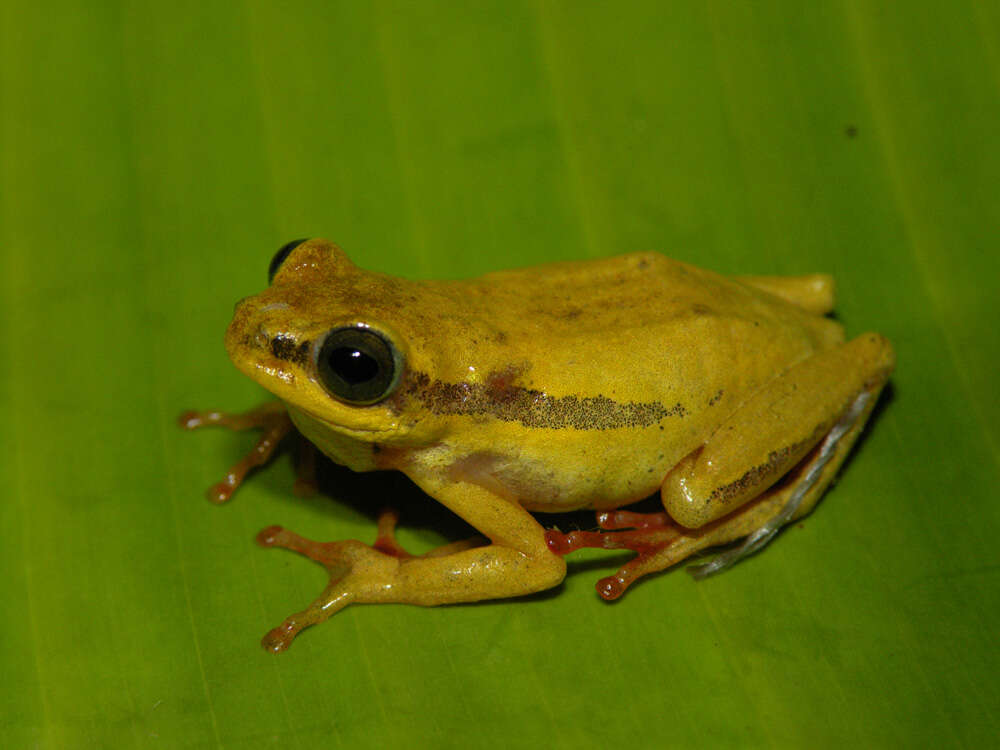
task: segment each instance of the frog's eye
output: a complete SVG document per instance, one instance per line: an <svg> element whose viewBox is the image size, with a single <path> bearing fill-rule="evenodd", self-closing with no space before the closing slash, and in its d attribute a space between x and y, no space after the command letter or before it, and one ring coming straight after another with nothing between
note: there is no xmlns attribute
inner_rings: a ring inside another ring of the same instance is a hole
<svg viewBox="0 0 1000 750"><path fill-rule="evenodd" d="M333 329L328 333L319 350L317 358L318 375L325 388L338 399L350 404L365 405L376 403L391 394L398 384L403 367L402 355L386 337L372 329L363 327L344 327Z"/></svg>
<svg viewBox="0 0 1000 750"><path fill-rule="evenodd" d="M273 280L275 275L284 261L293 250L307 240L305 239L298 239L287 243L278 250L270 262L268 270L268 280L270 284Z"/></svg>

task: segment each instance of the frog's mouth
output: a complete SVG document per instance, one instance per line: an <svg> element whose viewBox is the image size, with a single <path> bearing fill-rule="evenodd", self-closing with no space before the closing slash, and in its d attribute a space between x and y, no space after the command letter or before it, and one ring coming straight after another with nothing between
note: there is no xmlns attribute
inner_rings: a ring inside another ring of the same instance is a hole
<svg viewBox="0 0 1000 750"><path fill-rule="evenodd" d="M259 384L283 400L295 400L297 384L303 379L304 374L286 366L282 360L274 358L260 348L250 344L250 337L247 337L246 350L241 353L230 351L230 357L234 364L239 370ZM245 352L254 352L257 356L247 356Z"/></svg>
<svg viewBox="0 0 1000 750"><path fill-rule="evenodd" d="M385 402L369 404L360 403L354 404L340 400L324 387L318 374L316 361L324 336L296 336L284 330L272 331L249 304L239 304L225 337L226 348L232 361L240 371L265 388L286 404L290 413L298 412L300 421L311 425L314 432L350 438L369 443L398 434L402 430L399 418Z"/></svg>
<svg viewBox="0 0 1000 750"><path fill-rule="evenodd" d="M395 434L399 432L399 424L394 421L387 425L373 426L357 426L332 420L298 404L286 402L289 413L296 412L301 415L302 419L308 420L320 426L328 432L346 435L367 440L376 440L381 437ZM354 407L346 407L351 410L352 417L358 416ZM375 416L383 416L379 414Z"/></svg>
<svg viewBox="0 0 1000 750"><path fill-rule="evenodd" d="M290 414L297 412L303 420L308 420L330 432L348 435L367 440L374 440L378 436L396 433L399 429L398 421L390 418L384 407L380 409L377 405L365 406L353 406L340 403L328 395L310 373L297 367L287 367L284 362L265 355L254 358L234 359L237 368L276 396L287 405ZM340 422L336 417L342 414L344 418Z"/></svg>
<svg viewBox="0 0 1000 750"><path fill-rule="evenodd" d="M281 342L281 336L271 339L261 336L240 335L238 348L229 348L232 361L239 370L284 402L297 427L305 433L304 424L312 424L312 432L319 430L332 435L346 436L365 442L374 442L398 433L400 429L399 420L392 418L385 408L377 405L356 406L340 403L326 393L309 369L311 358L275 356L275 340L279 341L277 348L288 346L294 351L307 351L312 342L303 342L290 345Z"/></svg>

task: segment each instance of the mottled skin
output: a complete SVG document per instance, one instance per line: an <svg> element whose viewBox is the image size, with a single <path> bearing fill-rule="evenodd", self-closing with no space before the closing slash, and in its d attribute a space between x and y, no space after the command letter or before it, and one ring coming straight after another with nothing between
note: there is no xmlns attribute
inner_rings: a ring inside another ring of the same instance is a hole
<svg viewBox="0 0 1000 750"><path fill-rule="evenodd" d="M566 573L562 553L581 546L627 547L641 552L642 568L623 577L621 590L636 576L668 566L696 549L745 536L777 513L810 454L861 392L877 395L894 366L891 346L873 333L844 344L841 326L822 316L833 307L832 281L828 276L728 278L650 253L500 272L465 281L408 281L359 269L330 242L314 239L297 247L282 264L268 289L239 303L225 341L235 365L282 399L297 429L333 460L355 470L398 469L485 535L487 545L457 545L417 558L396 547L387 521L376 549L354 542L317 545L283 530L272 530L262 542L290 547L325 563L334 574L322 599L268 635L264 645L280 651L299 630L350 603L392 601L428 605L521 595L555 586ZM367 407L342 403L330 395L316 375L315 354L328 330L357 323L371 326L393 341L406 364L399 386L388 398ZM529 511L614 510L660 490L669 516L643 522L632 514L602 515L603 529L637 527L638 531L601 533L601 540L545 532ZM872 397L795 515L808 513L845 456L875 401Z"/></svg>

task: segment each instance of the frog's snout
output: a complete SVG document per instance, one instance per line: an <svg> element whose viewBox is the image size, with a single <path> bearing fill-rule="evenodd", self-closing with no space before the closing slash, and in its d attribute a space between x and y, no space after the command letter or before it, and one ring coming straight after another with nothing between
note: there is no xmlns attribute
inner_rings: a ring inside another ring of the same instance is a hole
<svg viewBox="0 0 1000 750"><path fill-rule="evenodd" d="M240 316L241 308L245 306L248 302L254 298L254 295L248 295L238 300L234 305L233 311L235 316Z"/></svg>
<svg viewBox="0 0 1000 750"><path fill-rule="evenodd" d="M266 317L260 314L263 308L255 307L256 296L247 296L235 304L233 319L227 329L225 339L226 347L234 361L239 351L250 349L267 350L270 338L268 330Z"/></svg>

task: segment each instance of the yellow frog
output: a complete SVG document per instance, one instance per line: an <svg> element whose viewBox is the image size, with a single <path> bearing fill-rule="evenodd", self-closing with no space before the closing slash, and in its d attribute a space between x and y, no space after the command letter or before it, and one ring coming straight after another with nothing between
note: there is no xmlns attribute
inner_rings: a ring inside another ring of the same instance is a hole
<svg viewBox="0 0 1000 750"><path fill-rule="evenodd" d="M217 500L227 499L250 467L263 462L293 425L329 458L356 471L395 468L482 533L482 538L453 543L419 556L409 555L394 539L395 514L383 513L374 547L355 541L318 543L275 526L260 532L259 543L292 549L328 567L331 581L319 599L264 636L263 645L273 651L285 650L299 631L355 603L397 602L431 605L525 595L558 585L566 573L564 554L584 546L635 550L636 557L597 586L604 599L615 599L640 576L667 568L698 550L746 538L742 544L691 570L699 577L717 572L765 544L781 526L811 511L847 455L894 366L894 352L886 339L870 332L845 343L841 326L823 316L833 308L833 279L824 275L796 277L725 277L651 252L493 273L465 281L409 281L359 269L331 242L317 239L286 244L272 260L270 288L239 303L226 335L227 350L236 366L281 400L241 416L195 411L181 418L186 427L214 424L266 430L255 450L214 490ZM564 511L595 508L600 531L547 532L531 513ZM666 514L617 510L659 491Z"/></svg>

